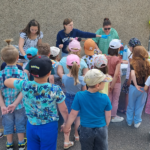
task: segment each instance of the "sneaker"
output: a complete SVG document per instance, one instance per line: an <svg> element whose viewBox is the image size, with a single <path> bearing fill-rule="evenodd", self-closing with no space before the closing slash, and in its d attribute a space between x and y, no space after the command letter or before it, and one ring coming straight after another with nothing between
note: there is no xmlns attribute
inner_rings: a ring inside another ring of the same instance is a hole
<svg viewBox="0 0 150 150"><path fill-rule="evenodd" d="M138 127L142 124L141 123L140 121L139 123L135 124L134 125L135 128L140 128Z"/></svg>
<svg viewBox="0 0 150 150"><path fill-rule="evenodd" d="M13 146L14 147L12 143L12 145L8 145L6 142L6 146L7 150L13 150Z"/></svg>
<svg viewBox="0 0 150 150"><path fill-rule="evenodd" d="M124 120L124 118L122 117L116 116L110 120L112 121L110 122L120 122Z"/></svg>
<svg viewBox="0 0 150 150"><path fill-rule="evenodd" d="M24 143L22 144L18 144L18 146L19 150L25 150L27 143L27 138L24 138Z"/></svg>
<svg viewBox="0 0 150 150"><path fill-rule="evenodd" d="M0 132L0 138L4 137L3 136L3 133Z"/></svg>

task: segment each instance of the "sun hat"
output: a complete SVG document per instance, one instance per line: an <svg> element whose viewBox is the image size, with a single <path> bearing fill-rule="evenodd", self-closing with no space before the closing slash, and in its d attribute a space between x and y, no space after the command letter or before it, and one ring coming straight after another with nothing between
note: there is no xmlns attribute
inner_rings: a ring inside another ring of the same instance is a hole
<svg viewBox="0 0 150 150"><path fill-rule="evenodd" d="M84 43L84 51L86 55L90 55L90 56L94 55L95 43L92 39L87 39Z"/></svg>
<svg viewBox="0 0 150 150"><path fill-rule="evenodd" d="M97 69L92 69L90 70L85 74L84 81L87 85L88 86L93 86L99 83L104 82L111 82L112 81L112 77L109 75L105 75L104 73Z"/></svg>
<svg viewBox="0 0 150 150"><path fill-rule="evenodd" d="M58 54L59 56L60 50L58 47L53 46L51 47L50 48L50 55L53 55L51 56L56 57Z"/></svg>
<svg viewBox="0 0 150 150"><path fill-rule="evenodd" d="M121 47L121 40L115 39L114 39L110 42L109 47L112 49L117 49Z"/></svg>
<svg viewBox="0 0 150 150"><path fill-rule="evenodd" d="M94 66L97 68L103 68L103 67L107 66L108 61L106 57L104 56L106 55L100 54L98 56L97 54L94 58ZM101 66L104 64L105 66Z"/></svg>
<svg viewBox="0 0 150 150"><path fill-rule="evenodd" d="M37 48L31 47L26 50L26 54L28 58L31 58L37 55L38 49ZM31 54L29 55L29 54ZM30 55L32 55L30 56Z"/></svg>
<svg viewBox="0 0 150 150"><path fill-rule="evenodd" d="M81 46L79 41L75 39L73 39L69 44L68 46L70 51L75 52L76 52L81 50Z"/></svg>
<svg viewBox="0 0 150 150"><path fill-rule="evenodd" d="M77 55L71 54L67 56L67 61L66 62L68 66L73 66L73 62L76 62L79 66L80 64L80 59Z"/></svg>

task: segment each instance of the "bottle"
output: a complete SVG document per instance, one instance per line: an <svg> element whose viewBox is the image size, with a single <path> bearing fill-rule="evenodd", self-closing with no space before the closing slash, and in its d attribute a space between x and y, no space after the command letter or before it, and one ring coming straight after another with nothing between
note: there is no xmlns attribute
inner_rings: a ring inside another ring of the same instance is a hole
<svg viewBox="0 0 150 150"><path fill-rule="evenodd" d="M128 48L126 44L123 51L123 60L127 60L128 59L127 54L127 52Z"/></svg>
<svg viewBox="0 0 150 150"><path fill-rule="evenodd" d="M123 52L124 48L123 43L121 43L120 52L121 59L123 56Z"/></svg>

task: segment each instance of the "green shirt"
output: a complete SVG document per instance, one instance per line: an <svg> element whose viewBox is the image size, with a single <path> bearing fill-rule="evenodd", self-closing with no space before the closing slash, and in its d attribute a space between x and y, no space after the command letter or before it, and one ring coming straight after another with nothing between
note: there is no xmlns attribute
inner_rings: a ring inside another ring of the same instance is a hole
<svg viewBox="0 0 150 150"><path fill-rule="evenodd" d="M101 50L103 54L108 54L108 50L110 41L113 39L119 39L119 37L117 31L113 28L111 28L110 35L110 37L109 35L107 39L99 38L100 37L93 38L93 39L98 46L100 50ZM106 35L102 28L101 28L97 30L96 33L98 35Z"/></svg>

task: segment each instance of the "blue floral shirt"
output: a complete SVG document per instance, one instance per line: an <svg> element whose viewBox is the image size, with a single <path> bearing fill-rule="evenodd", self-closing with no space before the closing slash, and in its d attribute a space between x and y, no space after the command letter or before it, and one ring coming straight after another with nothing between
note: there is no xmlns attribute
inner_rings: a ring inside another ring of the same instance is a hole
<svg viewBox="0 0 150 150"><path fill-rule="evenodd" d="M40 84L34 81L16 80L14 82L14 87L22 92L24 99L23 103L24 103L25 108L27 117L28 117L29 122L33 125L39 125L48 123L54 121L58 121L59 119L59 117L57 111L57 107L56 103L61 103L65 100L65 96L60 87L56 85L48 83Z"/></svg>
<svg viewBox="0 0 150 150"><path fill-rule="evenodd" d="M6 66L5 69L4 68L1 72L0 70L0 88L4 102L6 106L7 107L15 101L18 96L18 94L21 92L18 89L8 88L4 85L4 81L7 79L12 78L16 78L21 79L28 80L27 74L21 70L20 71L16 65L12 66ZM21 101L16 108L16 110L20 109L24 107L23 102Z"/></svg>

